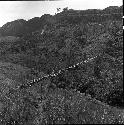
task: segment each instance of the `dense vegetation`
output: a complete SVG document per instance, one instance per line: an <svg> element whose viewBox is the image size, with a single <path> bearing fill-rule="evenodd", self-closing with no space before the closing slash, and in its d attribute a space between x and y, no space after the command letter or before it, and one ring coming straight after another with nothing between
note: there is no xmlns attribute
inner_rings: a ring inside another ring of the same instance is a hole
<svg viewBox="0 0 124 125"><path fill-rule="evenodd" d="M36 17L27 21L23 20L17 20L6 24L0 28L0 32L1 36L0 41L0 75L0 84L5 87L1 87L0 106L0 112L2 112L1 117L0 115L1 124L16 124L37 125L50 123L54 124L89 123L120 123L120 118L117 112L113 114L114 108L112 109L95 102L94 99L98 100L110 106L115 107L119 110L124 108L123 89L123 32L122 28L123 24L122 18L123 6L119 7L109 7L103 10L89 10L81 11L69 9L65 9L60 13L53 16L49 15L44 15L40 17ZM56 72L63 68L67 68L82 61L95 57L94 60L63 72L58 76L45 79L31 87L24 89L16 90L17 87L23 84L27 84L32 79L40 77L44 74L50 74L53 70ZM104 108L108 112L105 117L105 120L101 121L101 117L104 113ZM93 112L98 110L98 115L95 120ZM87 107L85 112L83 108L84 104ZM90 99L85 95L91 95ZM115 115L114 118L111 116Z"/></svg>

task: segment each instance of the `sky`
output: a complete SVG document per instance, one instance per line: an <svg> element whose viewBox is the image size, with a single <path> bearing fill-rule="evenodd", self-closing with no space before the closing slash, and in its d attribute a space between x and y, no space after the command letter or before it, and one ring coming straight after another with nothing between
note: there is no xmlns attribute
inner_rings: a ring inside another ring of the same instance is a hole
<svg viewBox="0 0 124 125"><path fill-rule="evenodd" d="M109 6L121 6L123 4L122 1L123 0L64 0L50 1L46 0L48 1L0 1L0 27L6 23L17 19L23 19L27 20L32 18L35 17L40 17L44 14L48 14L55 15L53 14L57 13L57 8L62 8L68 7L70 9L82 10L91 9L103 9Z"/></svg>

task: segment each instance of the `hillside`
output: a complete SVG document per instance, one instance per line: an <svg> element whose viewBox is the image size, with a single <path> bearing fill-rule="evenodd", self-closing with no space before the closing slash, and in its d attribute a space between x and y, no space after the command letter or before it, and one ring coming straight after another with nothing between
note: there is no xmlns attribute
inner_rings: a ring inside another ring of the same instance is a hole
<svg viewBox="0 0 124 125"><path fill-rule="evenodd" d="M27 21L22 19L9 22L4 25L0 28L0 80L1 88L0 92L2 93L0 97L0 124L15 124L37 125L44 124L73 124L80 123L82 124L87 123L95 124L99 123L101 124L106 123L115 124L124 123L123 115L124 111L123 86L123 22L122 18L123 14L123 6L119 7L115 6L113 7L109 7L102 10L93 9L85 10L80 10L66 9L61 12L56 14L53 16L46 14L40 17L35 17ZM50 76L53 71L57 74L60 70L62 72L54 77ZM50 77L44 79L40 79L39 82L34 82L38 79L46 75ZM83 61L86 63L79 63ZM29 84L33 81L32 85ZM68 68L72 66L74 68Z"/></svg>
<svg viewBox="0 0 124 125"><path fill-rule="evenodd" d="M116 6L112 6L114 7L109 7L102 10L93 9L85 10L72 10L74 9L64 10L64 11L53 16L46 14L40 17L35 17L27 21L22 19L14 20L16 21L9 22L2 26L0 30L0 34L2 34L4 36L22 36L26 34L31 33L38 30L43 29L45 25L48 25L49 27L53 25L58 25L58 23L62 25L67 25L65 26L72 24L72 25L82 23L80 22L87 23L92 23L96 22L99 23L104 22L110 20L120 20L120 19L123 15L123 6L118 7Z"/></svg>

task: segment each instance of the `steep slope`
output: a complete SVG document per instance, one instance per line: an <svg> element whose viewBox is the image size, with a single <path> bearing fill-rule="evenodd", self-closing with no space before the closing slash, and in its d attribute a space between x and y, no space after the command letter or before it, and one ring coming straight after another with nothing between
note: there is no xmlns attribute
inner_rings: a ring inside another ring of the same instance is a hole
<svg viewBox="0 0 124 125"><path fill-rule="evenodd" d="M1 47L0 60L1 60L0 67L1 100L0 105L0 112L3 112L0 116L1 124L14 124L14 122L17 124L39 124L60 123L74 123L111 123L123 123L123 111L124 107L123 90L123 33L122 29L123 25L122 16L122 7L110 7L103 10L88 10L84 11L72 10L66 10L53 16L45 15L41 17L37 17L25 22L26 21L16 21L8 24L4 26L6 33L3 35L11 35L20 36L18 33L22 33L19 38L13 36L1 37L0 42ZM34 79L42 78L42 75L46 74L48 75L53 72L56 73L60 70L62 70L61 74L52 77L50 76L38 82ZM92 58L92 60L75 66L75 64L89 59ZM28 87L21 87L18 89L13 89L21 85L25 86L28 84ZM20 31L20 26L22 30L25 24L25 33ZM33 81L32 87L29 83ZM10 24L10 29L6 26ZM87 95L91 95L90 99ZM69 68L71 66L74 68Z"/></svg>

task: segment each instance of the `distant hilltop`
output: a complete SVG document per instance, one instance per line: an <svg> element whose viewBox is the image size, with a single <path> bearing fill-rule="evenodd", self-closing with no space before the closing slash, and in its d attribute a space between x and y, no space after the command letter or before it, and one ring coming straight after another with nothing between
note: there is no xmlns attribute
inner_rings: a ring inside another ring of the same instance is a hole
<svg viewBox="0 0 124 125"><path fill-rule="evenodd" d="M120 20L122 18L123 14L123 5L119 7L117 6L111 6L106 8L102 10L95 9L81 10L65 9L64 8L62 12L58 13L53 16L49 14L42 15L41 17L35 17L27 21L23 19L19 19L14 21L9 22L5 24L1 27L0 28L0 35L5 36L22 36L26 34L28 34L39 30L43 31L42 30L45 25L49 26L47 27L54 26L61 22L63 24L77 24L83 22L98 22L102 21L102 22L109 19L110 20L114 18L116 20ZM104 15L104 19L103 17Z"/></svg>

